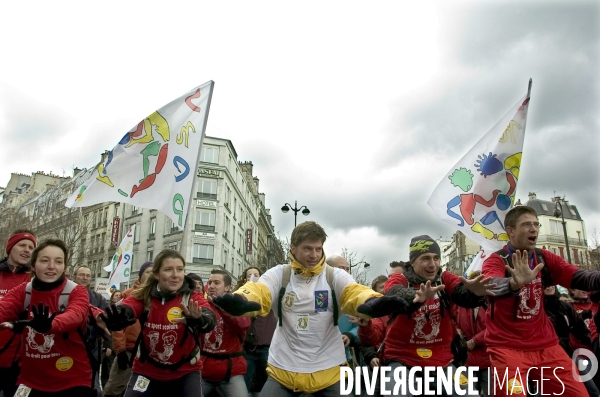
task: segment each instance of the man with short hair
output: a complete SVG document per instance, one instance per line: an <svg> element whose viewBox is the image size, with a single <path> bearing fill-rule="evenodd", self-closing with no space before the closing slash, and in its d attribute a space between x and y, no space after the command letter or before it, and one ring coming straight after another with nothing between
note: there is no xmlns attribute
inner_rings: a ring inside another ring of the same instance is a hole
<svg viewBox="0 0 600 397"><path fill-rule="evenodd" d="M91 367L94 372L94 388L97 392L99 397L103 394L101 392L99 371L102 358L100 356L103 334L96 329L93 325L88 324L86 336L88 341L84 341L91 352ZM89 267L82 265L75 270L73 276L73 282L86 288L88 292L89 300L91 305L104 311L108 306L106 299L99 293L95 291L90 287L92 275ZM106 354L107 356L111 354L111 349L107 348Z"/></svg>
<svg viewBox="0 0 600 397"><path fill-rule="evenodd" d="M401 261L392 261L390 264L390 269L388 273L390 277L394 274L403 274L405 270L405 263Z"/></svg>
<svg viewBox="0 0 600 397"><path fill-rule="evenodd" d="M7 242L5 250L7 255L4 259L0 260L0 298L1 300L8 291L24 282L29 282L31 279L31 268L29 265L31 255L37 244L35 236L31 231L24 229L19 229L12 233ZM14 396L16 389L16 383L19 373L18 356L18 352L20 338L14 338L14 333L8 329L0 330L0 393L3 392L5 396Z"/></svg>
<svg viewBox="0 0 600 397"><path fill-rule="evenodd" d="M193 280L194 280L196 287L196 291L203 293L204 293L204 288L203 281L200 275L199 275L195 273L189 273L188 276L189 277Z"/></svg>
<svg viewBox="0 0 600 397"><path fill-rule="evenodd" d="M109 377L103 391L103 397L116 397L121 395L125 390L132 373L130 362L141 328L140 322L136 320L136 323L120 331L113 331L111 334L116 357L111 367ZM148 278L152 275L153 265L153 261L146 261L141 266L138 273L138 279L134 283L132 287L122 292L121 297L124 299L132 294L134 289L138 288L145 283Z"/></svg>
<svg viewBox="0 0 600 397"><path fill-rule="evenodd" d="M202 380L202 391L204 395L209 395L214 389L218 389L221 395L228 397L247 397L248 393L244 377L247 368L247 364L243 354L243 348L242 344L251 321L249 317L234 317L223 311L213 303L213 298L231 293L232 278L228 273L219 269L213 269L207 283L208 287L208 294L207 299L217 319L215 327L211 332L204 334L201 355L203 361Z"/></svg>
<svg viewBox="0 0 600 397"><path fill-rule="evenodd" d="M509 241L502 250L490 255L483 264L483 273L491 278L497 286L494 290L495 296L486 315L486 328L485 341L492 366L503 386L493 378L492 392L499 396L506 396L518 393L528 394L527 380L539 385L543 379L543 394L560 394L565 390L569 396L586 395L587 391L583 384L575 380L572 374L572 361L559 344L558 337L544 309L544 287L559 284L568 288L587 291L600 289L600 271L586 271L568 263L562 258L546 250L536 248L540 225L536 210L527 206L518 206L511 209L506 215L504 222ZM506 372L509 382L502 381ZM541 367L552 368L544 373Z"/></svg>
<svg viewBox="0 0 600 397"><path fill-rule="evenodd" d="M290 251L291 264L277 266L268 270L256 283L247 283L232 294L214 298L214 303L232 314L250 316L268 314L271 309L279 315L279 325L275 331L269 352L267 373L269 377L261 392L261 397L292 396L296 393L302 392L327 397L340 395L340 366L346 363L343 343L334 313L357 314L356 308L366 302L378 314L393 307L400 310L407 305L405 301L396 298L388 299L379 298L380 294L356 283L350 274L339 269L327 270L323 245L327 236L322 226L310 221L301 223L292 231Z"/></svg>
<svg viewBox="0 0 600 397"><path fill-rule="evenodd" d="M450 315L454 305L466 307L475 307L483 305L485 297L493 286L482 275L470 281L441 269L440 264L440 247L429 235L412 237L409 248L410 264L403 274L393 274L387 281L384 287L386 295L401 297L410 303L407 310L408 318L404 315L393 316L386 330L382 327L375 328L372 323L359 327L359 337L364 344L375 346L383 342L383 359L393 370L405 366L408 374L410 368L430 366L443 367L445 372L449 370L454 378L457 369L451 364L454 358L451 347L456 328ZM415 384L422 383L424 388L426 378L421 371L414 380ZM433 375L429 390L437 389L438 376ZM394 390L397 378L387 383L386 390ZM448 396L460 395L452 390ZM413 396L409 393L402 396ZM462 389L467 389L463 384Z"/></svg>

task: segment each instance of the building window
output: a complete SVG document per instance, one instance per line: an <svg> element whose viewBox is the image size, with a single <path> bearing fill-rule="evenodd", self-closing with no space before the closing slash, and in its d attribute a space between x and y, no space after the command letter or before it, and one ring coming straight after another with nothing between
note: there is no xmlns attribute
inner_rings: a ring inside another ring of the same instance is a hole
<svg viewBox="0 0 600 397"><path fill-rule="evenodd" d="M198 182L197 198L213 199L217 199L217 181L213 180L199 179Z"/></svg>
<svg viewBox="0 0 600 397"><path fill-rule="evenodd" d="M156 230L156 218L151 218L150 221L150 227L149 234L149 238L154 238Z"/></svg>
<svg viewBox="0 0 600 397"><path fill-rule="evenodd" d="M148 248L147 255L147 259L145 260L149 261L152 261L153 259L153 248Z"/></svg>
<svg viewBox="0 0 600 397"><path fill-rule="evenodd" d="M141 224L142 223L138 222L137 221L136 226L134 233L134 242L138 242L139 244L140 239L139 237L141 232L140 228Z"/></svg>
<svg viewBox="0 0 600 397"><path fill-rule="evenodd" d="M198 263L208 264L212 264L214 255L214 246L206 244L194 244L194 249L193 262Z"/></svg>
<svg viewBox="0 0 600 397"><path fill-rule="evenodd" d="M224 206L228 208L229 208L230 205L231 191L230 187L226 184L225 195Z"/></svg>
<svg viewBox="0 0 600 397"><path fill-rule="evenodd" d="M220 162L218 161L219 155L219 149L218 147L210 146L203 145L202 149L201 150L201 160L202 162L218 164Z"/></svg>
<svg viewBox="0 0 600 397"><path fill-rule="evenodd" d="M211 232L215 232L215 211L209 210L197 210L195 216L195 231Z"/></svg>
<svg viewBox="0 0 600 397"><path fill-rule="evenodd" d="M132 206L131 212L131 216L137 215L139 210L139 207L137 206Z"/></svg>
<svg viewBox="0 0 600 397"><path fill-rule="evenodd" d="M224 218L223 236L223 237L227 239L228 239L228 234L230 226L230 221L228 217L226 215Z"/></svg>
<svg viewBox="0 0 600 397"><path fill-rule="evenodd" d="M550 224L551 234L563 234L563 232L559 221L555 220L550 220Z"/></svg>

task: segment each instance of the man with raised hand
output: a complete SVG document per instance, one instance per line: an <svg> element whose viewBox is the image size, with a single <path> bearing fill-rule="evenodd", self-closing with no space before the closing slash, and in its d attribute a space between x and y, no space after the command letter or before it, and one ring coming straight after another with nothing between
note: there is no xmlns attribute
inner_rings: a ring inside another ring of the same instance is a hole
<svg viewBox="0 0 600 397"><path fill-rule="evenodd" d="M24 282L29 282L31 279L31 268L29 265L31 255L37 244L34 234L30 230L21 229L13 232L7 242L5 250L7 255L4 259L0 260L0 298L1 300L8 291ZM18 357L19 339L14 337L15 334L9 329L0 330L0 393L4 392L4 396L13 396L17 388L16 384L20 369Z"/></svg>
<svg viewBox="0 0 600 397"><path fill-rule="evenodd" d="M452 365L453 357L451 345L456 330L450 314L454 306L475 307L482 305L485 301L484 296L493 294L489 290L495 286L481 275L470 281L441 269L440 264L440 247L429 235L412 237L409 248L410 263L403 274L393 273L384 286L386 296L394 296L405 299L410 305L407 310L407 316L403 315L393 316L386 330L369 324L359 327L359 335L361 342L367 345L377 345L383 341L383 355L384 365L389 365L393 371L401 367L406 367L406 374L413 367L442 367L447 377L448 369L453 379L457 369ZM431 377L432 381L428 386L424 382L426 378L421 371L418 378L413 379L415 385L420 384L432 390L437 390L438 379L435 374ZM389 392L396 388L395 381L387 382L386 388ZM446 396L460 395L454 389L448 394L442 393ZM465 377L461 379L462 390L466 390ZM369 314L371 312L360 306L359 311ZM409 391L402 396L414 396ZM408 390L412 385L405 384Z"/></svg>
<svg viewBox="0 0 600 397"><path fill-rule="evenodd" d="M269 377L261 392L262 397L291 396L298 392L311 393L317 396L340 396L340 366L346 363L344 347L337 322L340 313L356 315L356 308L367 301L370 308L377 314L402 310L407 303L397 298L379 298L380 294L355 282L351 275L341 270L328 267L325 263L323 244L327 236L322 227L314 222L303 222L292 231L290 251L291 264L279 265L269 270L255 283L247 283L233 294L214 298L212 302L232 314L249 316L258 315L267 315L271 309L278 314L279 322L270 347L267 372Z"/></svg>
<svg viewBox="0 0 600 397"><path fill-rule="evenodd" d="M600 289L600 271L586 271L568 263L562 258L546 250L535 248L540 226L536 210L527 206L516 206L507 213L504 222L509 241L503 249L491 255L483 264L483 273L496 283L495 296L486 315L486 329L485 341L492 366L492 390L498 396L513 395L517 393L529 394L527 387L528 380L540 390L542 385L544 394L559 394L573 396L588 395L584 384L574 379L572 360L559 345L558 337L544 309L544 287L558 284L568 288L587 291ZM531 393L535 393L535 387L530 387Z"/></svg>

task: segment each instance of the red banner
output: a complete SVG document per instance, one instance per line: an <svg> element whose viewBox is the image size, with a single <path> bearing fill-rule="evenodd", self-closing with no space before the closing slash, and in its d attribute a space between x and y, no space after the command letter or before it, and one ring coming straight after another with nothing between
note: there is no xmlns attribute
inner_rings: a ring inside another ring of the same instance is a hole
<svg viewBox="0 0 600 397"><path fill-rule="evenodd" d="M120 218L118 217L114 217L113 219L111 237L111 246L117 246L119 243L119 234Z"/></svg>

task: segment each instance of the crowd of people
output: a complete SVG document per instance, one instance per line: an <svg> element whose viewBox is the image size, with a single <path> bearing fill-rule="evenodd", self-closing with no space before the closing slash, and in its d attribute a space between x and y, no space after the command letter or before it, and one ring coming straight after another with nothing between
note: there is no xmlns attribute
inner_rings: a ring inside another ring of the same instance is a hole
<svg viewBox="0 0 600 397"><path fill-rule="evenodd" d="M411 238L408 261L392 261L388 275L377 276L369 288L355 282L345 257L324 255L323 245L328 235L316 222L304 222L293 229L288 262L269 269L263 274L257 267L246 268L235 286L229 273L215 267L206 283L197 275L185 271L185 259L177 251L166 249L142 265L132 288L114 292L108 302L90 288L91 270L79 265L71 276L67 274L69 249L61 240L51 239L38 243L32 230L16 230L6 242L6 256L0 263L0 396L106 396L176 396L271 397L304 395L341 396L340 368L362 366L376 373L377 367L399 368L438 367L459 380L459 389L444 395L470 395L485 396L532 395L599 396L597 379L577 379L572 370L588 374L591 361L575 353L583 351L594 358L598 348L597 321L599 296L585 292L600 290L600 271L584 271L546 250L535 248L540 225L534 208L519 205L507 213L504 224L510 241L485 261L481 270L462 278L440 268L440 247L428 234ZM404 396L419 395L398 387L401 379L390 377L368 394L384 394L380 386ZM477 367L477 394L468 394L469 379L457 367ZM441 380L421 374L410 382L436 384ZM559 296L556 285L568 288L568 296Z"/></svg>

